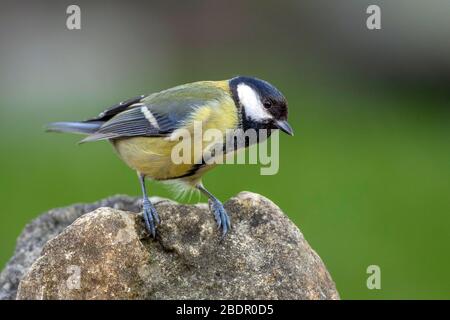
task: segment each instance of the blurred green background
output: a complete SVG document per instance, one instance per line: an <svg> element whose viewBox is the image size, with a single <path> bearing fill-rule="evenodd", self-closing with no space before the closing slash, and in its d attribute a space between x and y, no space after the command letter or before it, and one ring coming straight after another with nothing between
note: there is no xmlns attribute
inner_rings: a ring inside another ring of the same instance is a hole
<svg viewBox="0 0 450 320"><path fill-rule="evenodd" d="M261 193L276 202L300 228L309 242L325 262L343 299L450 299L450 140L450 1L333 1L322 1L174 1L154 2L76 1L81 8L82 30L68 31L65 26L68 1L3 1L0 16L0 201L1 205L0 244L0 267L11 257L17 237L26 223L46 210L79 202L91 202L117 193L140 195L137 176L113 154L111 146L105 142L77 146L80 136L45 134L43 125L51 121L84 119L99 113L103 108L139 94L157 91L186 82L225 79L238 75L251 75L268 80L280 89L289 101L291 123L295 131L295 137L281 136L280 172L273 176L261 176L257 165L221 166L205 176L205 184L223 201L243 190ZM373 31L366 29L366 9L369 4L379 4L382 14L382 30ZM381 267L381 290L368 290L366 268L374 264ZM152 184L149 191L154 195L171 196L163 186Z"/></svg>

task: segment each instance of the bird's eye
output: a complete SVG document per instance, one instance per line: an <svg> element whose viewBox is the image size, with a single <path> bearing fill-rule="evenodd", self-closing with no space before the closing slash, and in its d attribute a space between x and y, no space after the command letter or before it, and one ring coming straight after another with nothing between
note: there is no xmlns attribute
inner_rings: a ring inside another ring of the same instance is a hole
<svg viewBox="0 0 450 320"><path fill-rule="evenodd" d="M266 109L271 108L272 107L272 103L269 101L265 101L263 104Z"/></svg>

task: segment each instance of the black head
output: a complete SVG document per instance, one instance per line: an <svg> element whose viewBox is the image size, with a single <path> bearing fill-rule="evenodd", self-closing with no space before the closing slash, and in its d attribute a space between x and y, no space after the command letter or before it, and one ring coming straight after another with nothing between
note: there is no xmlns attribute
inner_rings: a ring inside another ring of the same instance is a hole
<svg viewBox="0 0 450 320"><path fill-rule="evenodd" d="M250 77L239 76L230 80L230 86L236 105L241 109L242 115L242 122L244 129L252 128L259 129L263 128L268 129L279 129L293 136L293 131L287 121L288 113L287 101L280 91L266 81Z"/></svg>

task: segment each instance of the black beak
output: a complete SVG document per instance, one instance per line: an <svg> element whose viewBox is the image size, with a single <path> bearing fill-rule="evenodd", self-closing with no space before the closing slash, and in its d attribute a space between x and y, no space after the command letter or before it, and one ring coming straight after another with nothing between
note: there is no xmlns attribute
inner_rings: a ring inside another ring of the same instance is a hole
<svg viewBox="0 0 450 320"><path fill-rule="evenodd" d="M287 121L283 120L279 120L275 122L275 126L282 131L286 133L291 136L293 136L294 135L293 130L290 125L289 125Z"/></svg>

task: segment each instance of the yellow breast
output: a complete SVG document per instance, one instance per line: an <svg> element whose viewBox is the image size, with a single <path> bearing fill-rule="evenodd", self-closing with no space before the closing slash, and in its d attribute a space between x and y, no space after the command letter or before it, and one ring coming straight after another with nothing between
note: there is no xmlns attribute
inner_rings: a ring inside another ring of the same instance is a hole
<svg viewBox="0 0 450 320"><path fill-rule="evenodd" d="M192 148L190 163L175 164L171 157L173 148L181 141L172 139L177 134L179 130L186 130L193 138L194 132L194 124L200 122L203 133L209 129L218 129L224 134L227 129L235 129L238 123L238 113L230 93L217 100L213 100L209 103L200 107L187 119L182 127L178 129L168 137L135 137L122 139L112 142L120 156L126 164L135 170L155 180L165 180L172 179L188 174L199 160ZM202 136L201 140L201 150L205 149L209 143ZM217 85L224 86L224 82L217 82ZM207 168L203 168L200 172L205 172ZM229 84L225 82L227 90Z"/></svg>

